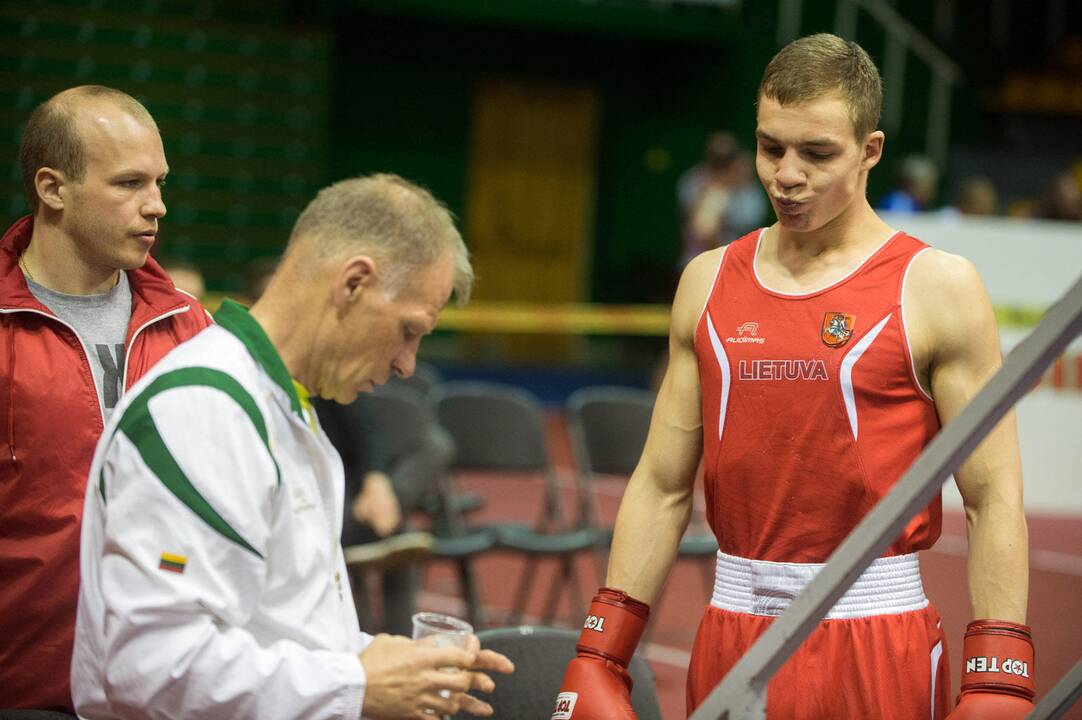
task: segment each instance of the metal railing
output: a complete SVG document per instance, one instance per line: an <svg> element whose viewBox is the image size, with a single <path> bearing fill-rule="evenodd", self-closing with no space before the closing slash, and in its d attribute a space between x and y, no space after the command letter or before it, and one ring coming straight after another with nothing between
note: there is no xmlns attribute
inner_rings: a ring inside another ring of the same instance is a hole
<svg viewBox="0 0 1082 720"><path fill-rule="evenodd" d="M1055 720L1068 710L1082 695L1082 660L1080 660L1040 702L1031 713L1027 716L1027 720Z"/></svg>
<svg viewBox="0 0 1082 720"><path fill-rule="evenodd" d="M881 126L888 133L897 132L902 124L906 68L909 55L913 55L929 67L932 76L926 125L925 153L941 168L946 164L948 150L953 87L961 83L964 76L959 67L925 35L905 19L886 0L836 0L834 33L846 39L855 39L859 11L863 10L879 24L886 36L885 54L882 65L884 96ZM803 0L779 0L779 17L776 39L779 47L800 36Z"/></svg>
<svg viewBox="0 0 1082 720"><path fill-rule="evenodd" d="M855 580L901 532L908 521L938 493L945 481L1075 337L1082 333L1082 276L1048 312L1033 332L1009 354L1001 368L952 422L943 428L885 498L876 505L831 556L825 567L730 671L691 716L691 720L757 720L765 717L767 683ZM1076 667L1063 682L1062 702L1043 703L1029 716L1031 720L1045 720L1059 715L1037 714L1065 709L1082 681L1082 669Z"/></svg>

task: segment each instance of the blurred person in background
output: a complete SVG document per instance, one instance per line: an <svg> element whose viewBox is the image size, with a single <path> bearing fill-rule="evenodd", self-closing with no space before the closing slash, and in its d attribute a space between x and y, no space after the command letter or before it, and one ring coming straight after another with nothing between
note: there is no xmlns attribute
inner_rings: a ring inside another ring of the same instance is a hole
<svg viewBox="0 0 1082 720"><path fill-rule="evenodd" d="M897 172L896 187L883 198L879 206L880 210L902 213L915 213L929 210L934 202L938 189L938 169L931 159L922 155L910 155L903 159Z"/></svg>
<svg viewBox="0 0 1082 720"><path fill-rule="evenodd" d="M959 184L955 196L955 204L942 206L935 211L937 217L947 220L956 220L962 217L971 217L994 216L999 214L999 197L995 186L991 179L982 175L971 175L963 178Z"/></svg>
<svg viewBox="0 0 1082 720"><path fill-rule="evenodd" d="M1049 185L1037 208L1037 217L1044 219L1066 221L1082 221L1082 191L1074 174L1070 172L1063 172L1056 176Z"/></svg>
<svg viewBox="0 0 1082 720"><path fill-rule="evenodd" d="M267 256L254 259L247 264L244 274L246 295L249 302L253 303L259 299L263 294L280 261L280 257L272 256Z"/></svg>
<svg viewBox="0 0 1082 720"><path fill-rule="evenodd" d="M160 258L159 263L169 276L177 289L197 299L203 299L206 294L205 279L199 267L191 262L168 256Z"/></svg>
<svg viewBox="0 0 1082 720"><path fill-rule="evenodd" d="M122 91L100 86L81 86L62 91L37 107L26 121L19 152L23 184L31 215L18 220L0 240L0 359L6 447L0 469L0 707L73 711L69 680L79 578L79 532L88 473L98 436L127 390L171 349L211 323L199 303L176 289L162 268L149 256L166 209L161 189L169 169L156 122L140 103Z"/></svg>
<svg viewBox="0 0 1082 720"><path fill-rule="evenodd" d="M963 179L958 189L956 209L959 213L966 216L994 216L1000 213L999 195L995 185L991 179L982 175L972 175Z"/></svg>
<svg viewBox="0 0 1082 720"><path fill-rule="evenodd" d="M677 193L681 215L683 244L679 264L681 270L693 258L704 251L726 245L755 227L762 221L767 205L762 190L754 181L754 172L750 157L731 133L720 131L709 135L704 150L705 160L683 174L678 182Z"/></svg>
<svg viewBox="0 0 1082 720"><path fill-rule="evenodd" d="M364 394L348 405L317 399L315 406L328 437L341 456L345 470L346 498L342 545L353 549L353 558L377 569L382 613L381 622L375 620L372 600L366 587L360 583L353 588L362 623L385 632L408 635L412 629L411 619L416 607L420 563L430 552L434 539L430 533L411 529L408 522L408 513L421 509L423 499L434 486L434 480L448 468L453 452L452 442L443 429L433 428L416 447L407 448L399 457L391 457L384 450L383 430L374 423L368 397Z"/></svg>
<svg viewBox="0 0 1082 720"><path fill-rule="evenodd" d="M280 264L252 310L229 300L223 302L214 326L166 356L120 403L98 446L85 499L80 594L71 684L81 718L273 719L278 718L409 718L465 712L490 716L492 707L467 692L495 687L485 671L513 672L509 659L480 647L472 635L464 649L360 632L340 542L345 483L341 459L322 430L309 398L316 396L347 404L392 377L412 375L419 345L454 292L461 303L469 298L473 275L466 249L447 209L426 191L391 174L345 180L322 190L298 218Z"/></svg>

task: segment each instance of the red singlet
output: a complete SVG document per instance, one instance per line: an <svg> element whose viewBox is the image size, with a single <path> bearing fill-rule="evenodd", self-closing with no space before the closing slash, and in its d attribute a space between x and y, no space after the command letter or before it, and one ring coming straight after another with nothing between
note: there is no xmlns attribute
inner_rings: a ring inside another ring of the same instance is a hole
<svg viewBox="0 0 1082 720"><path fill-rule="evenodd" d="M917 385L905 332L900 294L911 259L928 246L907 235L897 232L850 275L819 291L794 296L768 289L759 282L754 263L762 232L755 232L728 246L696 331L695 344L699 364L702 398L707 514L722 551L745 558L793 562L822 562L900 477L940 428L932 399ZM887 554L904 554L932 546L940 532L941 506L938 498L909 524Z"/></svg>
<svg viewBox="0 0 1082 720"><path fill-rule="evenodd" d="M759 230L727 247L694 336L701 382L707 514L721 549L713 598L700 624L689 669L687 698L689 714L797 594L858 522L891 488L940 428L934 404L917 380L907 339L901 300L906 274L914 257L928 246L907 235L897 232L848 275L822 290L792 295L768 289L759 280L754 261L763 235ZM939 497L909 523L882 560L876 561L769 683L767 717L790 720L942 718L948 708L949 678L939 617L924 597L914 552L931 546L940 534L941 508Z"/></svg>

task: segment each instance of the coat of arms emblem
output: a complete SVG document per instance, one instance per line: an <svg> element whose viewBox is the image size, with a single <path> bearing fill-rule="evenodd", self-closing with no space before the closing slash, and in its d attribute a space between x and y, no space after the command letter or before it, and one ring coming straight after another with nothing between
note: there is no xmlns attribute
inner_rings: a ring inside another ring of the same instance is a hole
<svg viewBox="0 0 1082 720"><path fill-rule="evenodd" d="M855 315L838 312L827 312L824 317L821 334L822 341L829 347L839 347L845 344L851 338L855 321Z"/></svg>

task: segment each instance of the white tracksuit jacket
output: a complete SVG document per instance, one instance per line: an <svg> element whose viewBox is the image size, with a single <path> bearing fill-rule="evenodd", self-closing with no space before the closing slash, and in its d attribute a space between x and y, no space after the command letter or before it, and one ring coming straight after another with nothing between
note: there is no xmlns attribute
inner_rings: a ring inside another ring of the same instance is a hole
<svg viewBox="0 0 1082 720"><path fill-rule="evenodd" d="M226 302L214 325L170 353L125 396L99 442L90 474L82 528L81 583L71 686L77 712L85 719L144 718L224 719L360 718L366 679L357 655L372 639L359 629L340 544L344 485L340 458L298 396L284 364L257 323L242 306Z"/></svg>

